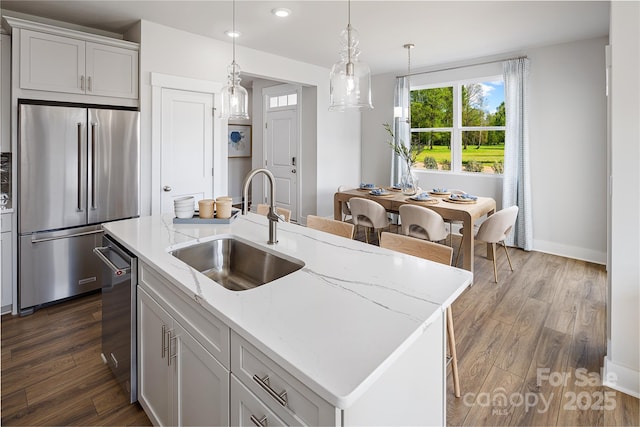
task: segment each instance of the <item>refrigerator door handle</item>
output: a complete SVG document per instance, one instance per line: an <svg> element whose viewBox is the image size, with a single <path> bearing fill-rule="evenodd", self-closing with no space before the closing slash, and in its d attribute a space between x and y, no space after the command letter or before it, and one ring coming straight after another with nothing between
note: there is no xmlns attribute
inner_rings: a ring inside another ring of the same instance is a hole
<svg viewBox="0 0 640 427"><path fill-rule="evenodd" d="M92 155L92 174L91 181L92 185L91 192L91 199L92 197L91 205L92 209L96 210L96 205L95 201L96 197L96 156L97 134L96 130L97 124L95 123L91 123L92 152L91 157Z"/></svg>
<svg viewBox="0 0 640 427"><path fill-rule="evenodd" d="M49 237L38 239L32 237L31 242L32 243L40 243L54 240L71 238L72 237L76 237L94 234L103 233L102 229L98 230L96 230L68 235L63 235L59 236Z"/></svg>
<svg viewBox="0 0 640 427"><path fill-rule="evenodd" d="M77 187L78 191L77 196L77 208L78 212L83 212L82 205L82 123L77 123L77 150L78 154L77 167Z"/></svg>

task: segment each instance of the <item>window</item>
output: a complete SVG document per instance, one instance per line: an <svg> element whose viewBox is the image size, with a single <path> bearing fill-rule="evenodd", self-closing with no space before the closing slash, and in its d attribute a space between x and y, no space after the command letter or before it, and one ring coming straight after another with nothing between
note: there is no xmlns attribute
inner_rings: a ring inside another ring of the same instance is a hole
<svg viewBox="0 0 640 427"><path fill-rule="evenodd" d="M497 174L503 174L505 128L504 85L500 75L490 78L471 81L462 81L447 85L422 87L414 87L411 91L411 140L412 148L419 153L414 168L446 171Z"/></svg>
<svg viewBox="0 0 640 427"><path fill-rule="evenodd" d="M280 107L295 106L297 103L297 93L290 93L292 94L281 95L269 96L269 108L272 109Z"/></svg>

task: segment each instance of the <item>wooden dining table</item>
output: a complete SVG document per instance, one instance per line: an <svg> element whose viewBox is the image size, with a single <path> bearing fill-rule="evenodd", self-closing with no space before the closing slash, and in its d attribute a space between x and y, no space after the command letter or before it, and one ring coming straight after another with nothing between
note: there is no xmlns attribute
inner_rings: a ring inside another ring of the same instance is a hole
<svg viewBox="0 0 640 427"><path fill-rule="evenodd" d="M363 190L356 188L334 193L334 219L342 220L342 203L346 203L353 197L360 197L373 200L381 204L390 213L399 213L399 207L404 204L413 204L426 207L440 214L446 220L461 221L466 231L462 249L463 259L463 268L473 272L474 247L474 233L467 230L473 230L474 222L485 215L492 215L496 209L496 203L494 199L489 197L478 197L475 203L456 203L445 200L446 196L440 197L435 197L438 201L432 204L412 200L406 195L399 191L389 191L387 195L378 196L370 194L370 190ZM491 258L490 244L488 243L487 256Z"/></svg>

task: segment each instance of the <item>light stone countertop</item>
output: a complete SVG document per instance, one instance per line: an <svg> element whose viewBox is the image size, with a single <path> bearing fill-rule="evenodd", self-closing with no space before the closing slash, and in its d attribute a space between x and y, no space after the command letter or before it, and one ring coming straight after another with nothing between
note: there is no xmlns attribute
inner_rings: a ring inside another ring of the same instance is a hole
<svg viewBox="0 0 640 427"><path fill-rule="evenodd" d="M104 224L105 231L134 252L141 261L151 265L166 278L327 401L341 409L350 407L368 388L472 282L472 274L467 271L424 260L293 224L278 223L278 244L267 245L268 223L266 217L250 213L229 225L209 224L173 224L171 215L143 217ZM169 254L171 250L216 238L222 235L237 236L265 248L302 260L306 265L296 272L254 289L237 292L226 289Z"/></svg>

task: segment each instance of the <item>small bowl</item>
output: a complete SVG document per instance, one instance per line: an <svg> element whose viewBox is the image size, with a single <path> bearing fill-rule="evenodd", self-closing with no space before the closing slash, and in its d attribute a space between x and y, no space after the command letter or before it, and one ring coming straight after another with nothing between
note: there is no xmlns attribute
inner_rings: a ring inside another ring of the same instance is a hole
<svg viewBox="0 0 640 427"><path fill-rule="evenodd" d="M180 202L193 201L194 197L192 196L183 196L185 197L181 197L174 199L174 203L176 202Z"/></svg>
<svg viewBox="0 0 640 427"><path fill-rule="evenodd" d="M175 213L176 217L179 218L192 218L194 214L195 210L193 209L189 209L191 210L176 210Z"/></svg>
<svg viewBox="0 0 640 427"><path fill-rule="evenodd" d="M193 197L192 197L184 200L174 200L174 205L187 205L195 203Z"/></svg>

